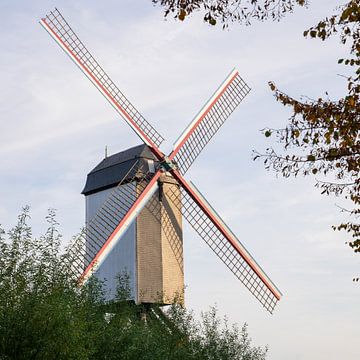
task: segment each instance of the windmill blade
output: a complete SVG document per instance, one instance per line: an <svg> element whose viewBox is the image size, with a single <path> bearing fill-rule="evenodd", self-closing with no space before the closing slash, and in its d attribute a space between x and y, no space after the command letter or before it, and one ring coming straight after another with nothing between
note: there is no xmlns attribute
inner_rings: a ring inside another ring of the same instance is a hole
<svg viewBox="0 0 360 360"><path fill-rule="evenodd" d="M124 119L141 139L146 144L153 148L153 151L158 152L157 147L161 144L164 139L147 121L130 102L113 82L103 69L90 53L71 28L59 11L55 7L55 10L51 12L45 18L41 19L40 23L60 46L65 52L78 66L94 85Z"/></svg>
<svg viewBox="0 0 360 360"><path fill-rule="evenodd" d="M197 115L180 136L174 145L174 149L169 156L169 160L175 160L180 170L181 174L185 173L206 145L248 93L250 88L239 75L238 71L234 69Z"/></svg>
<svg viewBox="0 0 360 360"><path fill-rule="evenodd" d="M192 185L186 182L178 172L173 171L174 176L182 186L182 213L185 218L207 244L223 262L258 300L271 314L282 295L281 293L265 273L246 249L226 225L220 217L196 188ZM179 195L174 192L171 195L174 201Z"/></svg>
<svg viewBox="0 0 360 360"><path fill-rule="evenodd" d="M138 161L129 171L103 204L94 217L86 226L82 233L77 240L75 246L78 255L73 266L77 273L80 284L84 284L91 275L103 262L112 249L117 243L130 225L155 192L157 189L157 181L160 176L159 169L155 174L150 171L144 172Z"/></svg>
<svg viewBox="0 0 360 360"><path fill-rule="evenodd" d="M154 174L146 173L142 179L136 179L137 185L136 190L134 186L129 192L129 188L124 190L119 187L113 191L112 195L103 206L90 224L87 224L85 233L87 245L90 244L85 261L85 271L81 274L80 283L86 282L91 275L101 264L114 246L115 246L127 229L156 191L158 187L157 181L160 176L160 171ZM117 217L119 223L114 222Z"/></svg>

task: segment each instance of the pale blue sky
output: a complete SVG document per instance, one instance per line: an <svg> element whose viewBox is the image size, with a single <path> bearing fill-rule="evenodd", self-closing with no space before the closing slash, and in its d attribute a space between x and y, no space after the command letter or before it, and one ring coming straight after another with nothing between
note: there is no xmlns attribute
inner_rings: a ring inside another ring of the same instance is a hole
<svg viewBox="0 0 360 360"><path fill-rule="evenodd" d="M346 234L333 232L329 226L344 219L335 206L339 200L322 196L314 188L312 179L285 180L265 171L261 163L251 161L251 151L255 148L260 150L271 144L258 131L265 126L284 126L289 112L275 102L266 83L271 79L282 89L294 96L305 95L316 98L327 90L332 98L342 94L346 85L339 75L344 71L336 62L346 51L335 38L325 42L303 39L302 34L304 30L332 12L338 0L314 0L309 10L299 9L279 23L255 23L250 27L233 26L227 31L204 25L198 16L184 22L164 21L160 10L146 0L130 1L78 1L1 1L0 6L1 33L0 140L1 171L0 186L0 223L7 226L14 223L22 205L31 204L35 234L42 231L47 208L56 208L66 239L76 233L84 221L84 198L80 195L87 173L102 158L105 144L113 153L138 144L139 140L41 27L37 21L56 5L79 36L113 79L134 104L168 141L162 148L168 152L175 139L229 72L235 66L252 88L251 92L205 150L187 174L219 212L284 294L273 316L269 315L212 253L191 229L185 229L185 274L187 286L186 304L198 312L216 303L221 314L227 314L231 322L249 322L249 331L256 344L270 346L268 360L309 359L324 360L359 359L360 351L357 347L360 315L359 303L360 287L351 282L352 276L358 274L360 259L345 246Z"/></svg>

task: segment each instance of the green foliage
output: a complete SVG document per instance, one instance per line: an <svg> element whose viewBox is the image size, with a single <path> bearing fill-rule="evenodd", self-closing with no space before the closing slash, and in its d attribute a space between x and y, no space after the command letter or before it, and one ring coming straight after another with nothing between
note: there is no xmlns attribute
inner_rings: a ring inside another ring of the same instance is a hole
<svg viewBox="0 0 360 360"><path fill-rule="evenodd" d="M151 0L154 4L162 6L165 10L165 17L172 13L175 19L182 21L192 13L200 11L204 13L203 20L213 26L220 22L225 29L232 22L249 25L253 19L260 21L271 19L274 20L279 20L288 13L294 11L295 6L307 6L308 0L284 0L280 1L276 0L175 0Z"/></svg>
<svg viewBox="0 0 360 360"><path fill-rule="evenodd" d="M127 274L120 274L116 301L106 302L103 297L102 284L92 278L85 287L79 288L72 275L68 254L61 251L61 237L59 233L54 211L50 210L47 217L48 229L38 240L33 237L29 223L29 208L25 207L18 219L17 225L7 233L0 228L0 360L45 359L110 359L215 359L264 360L268 349L252 346L245 324L241 330L234 326L229 326L227 320L219 320L215 308L202 315L201 321L195 321L194 314L178 305L170 306L166 312L154 305L136 305L128 300L130 292Z"/></svg>
<svg viewBox="0 0 360 360"><path fill-rule="evenodd" d="M330 100L326 92L326 99L308 100L302 101L293 98L281 91L272 82L268 83L277 100L285 106L290 107L293 112L286 127L281 129L264 129L264 136L274 135L278 143L282 145L283 153L276 152L273 147L268 148L265 154L255 153L254 159L263 159L266 168L281 174L285 177L303 175L324 175L323 181L316 179L316 186L321 190L322 194L342 196L352 202L353 210L344 209L354 220L360 216L360 179L359 175L360 167L360 57L360 0L353 0L338 9L339 13L321 21L315 26L304 32L304 36L324 40L333 35L339 35L341 43L350 45L350 53L348 59L339 59L338 63L350 67L352 75L345 77L347 82L347 90L342 98L335 100ZM360 225L353 221L334 226L334 230L346 230L354 239L349 244L355 252L360 252ZM325 177L332 180L324 181Z"/></svg>
<svg viewBox="0 0 360 360"><path fill-rule="evenodd" d="M94 331L91 325L87 320L95 309L93 301L88 301L87 296L76 288L76 284L62 265L62 255L60 255L60 236L57 229L54 210L50 210L47 219L49 227L45 234L38 239L33 239L28 221L29 217L29 209L27 206L19 217L17 225L8 233L9 239L5 240L5 231L1 231L2 235L0 242L0 340L0 359L88 359L92 349L88 345L89 340L93 335Z"/></svg>

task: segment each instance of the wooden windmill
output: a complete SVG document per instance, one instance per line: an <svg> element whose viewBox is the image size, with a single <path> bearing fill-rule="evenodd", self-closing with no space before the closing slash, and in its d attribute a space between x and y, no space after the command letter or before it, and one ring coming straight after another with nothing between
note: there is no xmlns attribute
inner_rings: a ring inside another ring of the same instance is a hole
<svg viewBox="0 0 360 360"><path fill-rule="evenodd" d="M184 217L212 250L268 311L272 312L281 296L280 292L254 259L194 185L183 178L186 172L209 141L250 90L237 71L233 70L177 140L171 153L167 156L158 148L164 139L146 120L121 92L75 34L59 11L55 9L39 22L89 79L140 138L144 144L104 159L88 176L84 192L87 204L87 225L83 236L84 246L73 266L78 273L80 283L85 283L92 275L107 279L110 293L115 287L115 276L120 270L127 269L131 275L132 298L139 303L171 303L174 294L183 290L182 216Z"/></svg>

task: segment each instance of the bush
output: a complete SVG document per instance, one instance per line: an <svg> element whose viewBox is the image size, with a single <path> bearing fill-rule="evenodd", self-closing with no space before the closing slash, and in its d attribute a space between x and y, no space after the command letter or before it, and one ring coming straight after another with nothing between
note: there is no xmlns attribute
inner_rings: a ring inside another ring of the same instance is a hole
<svg viewBox="0 0 360 360"><path fill-rule="evenodd" d="M54 211L50 209L47 217L48 229L39 239L34 238L29 224L29 208L25 207L18 219L17 225L7 233L0 228L0 360L45 359L185 359L225 359L258 360L266 359L267 348L252 347L246 324L241 329L229 325L227 319L219 320L215 307L202 314L200 321L196 321L193 313L178 305L174 305L165 310L153 305L136 305L128 300L126 275L119 276L119 288L117 301L105 302L102 289L102 284L93 279L79 289L71 272L71 266L65 266L69 263L68 252L61 252L61 239Z"/></svg>

